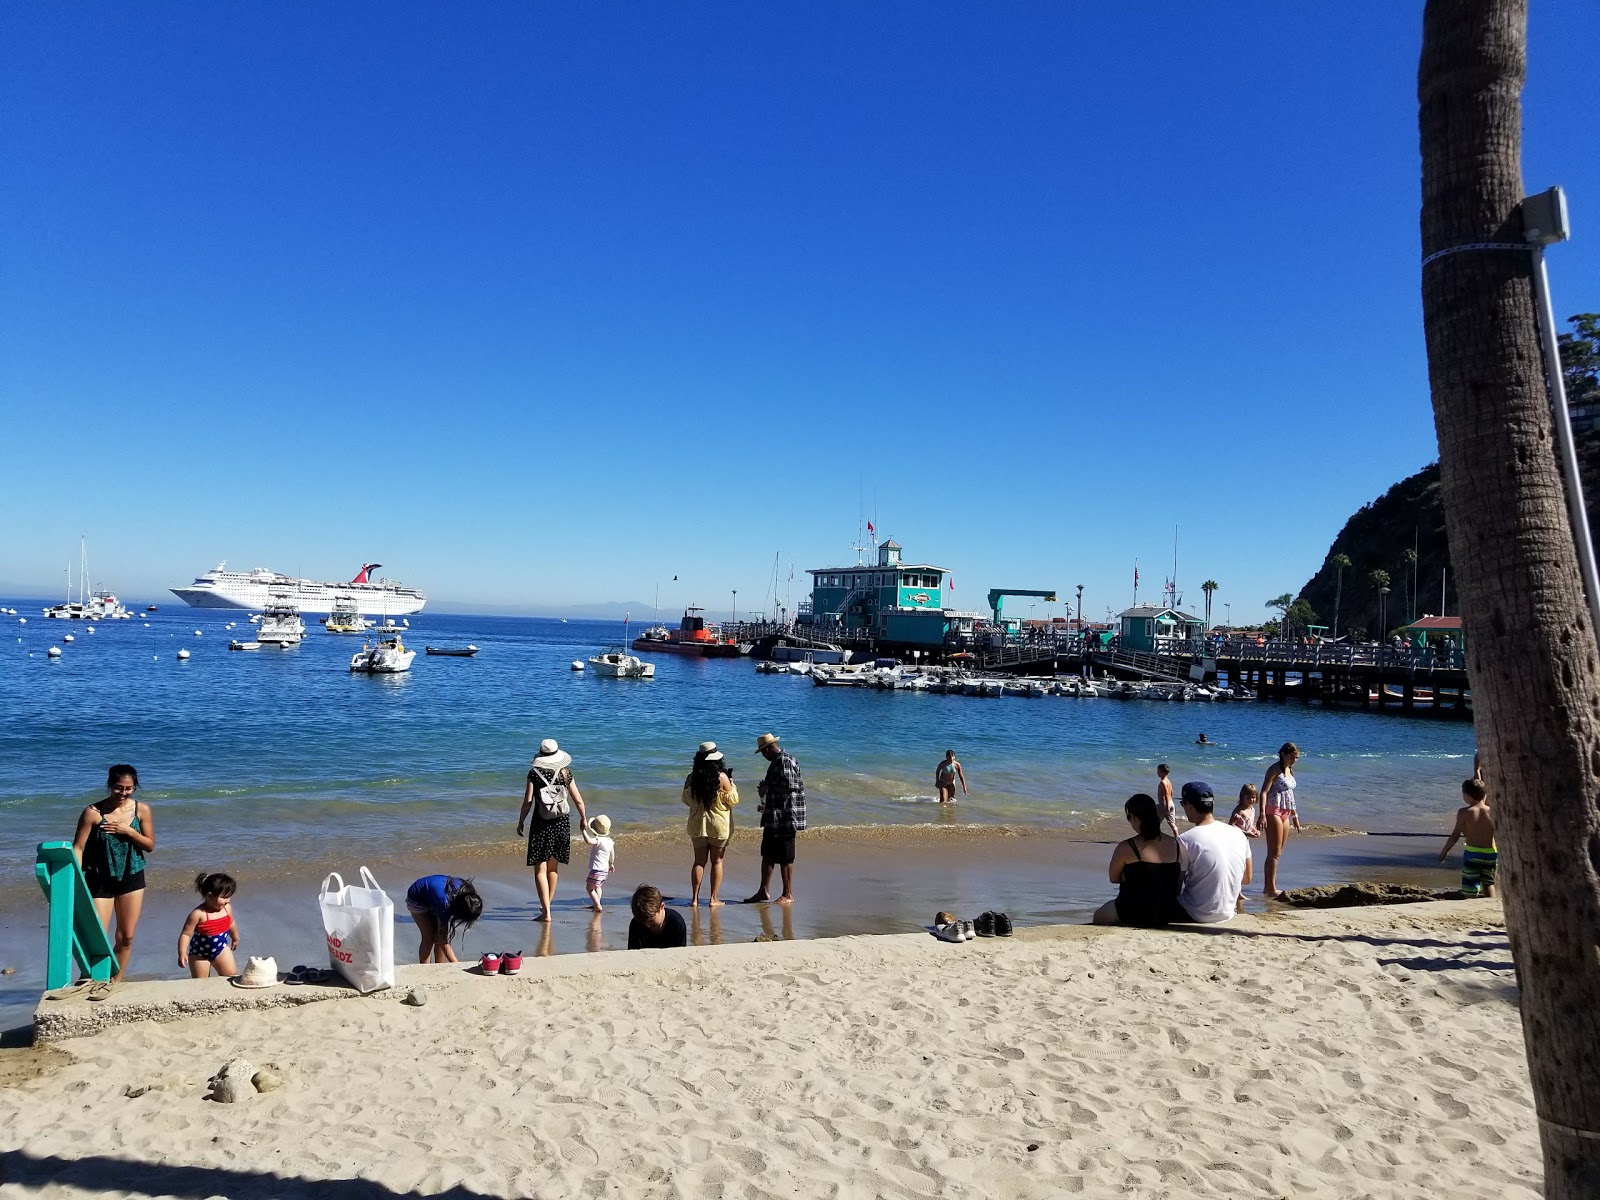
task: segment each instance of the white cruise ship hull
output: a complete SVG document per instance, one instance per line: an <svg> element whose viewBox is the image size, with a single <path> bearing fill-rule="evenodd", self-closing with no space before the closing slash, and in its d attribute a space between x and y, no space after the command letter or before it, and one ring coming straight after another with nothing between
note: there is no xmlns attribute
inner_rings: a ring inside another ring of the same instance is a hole
<svg viewBox="0 0 1600 1200"><path fill-rule="evenodd" d="M419 590L385 580L374 583L343 583L294 579L261 569L245 572L226 571L220 568L199 577L190 586L171 589L172 593L191 607L261 611L271 605L288 605L307 615L331 614L337 605L346 611L384 616L404 616L421 611L427 599Z"/></svg>

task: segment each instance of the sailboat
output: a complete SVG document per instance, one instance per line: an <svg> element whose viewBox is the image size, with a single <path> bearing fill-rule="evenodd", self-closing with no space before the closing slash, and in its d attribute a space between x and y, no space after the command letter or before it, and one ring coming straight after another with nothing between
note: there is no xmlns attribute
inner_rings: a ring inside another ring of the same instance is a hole
<svg viewBox="0 0 1600 1200"><path fill-rule="evenodd" d="M46 618L59 619L117 620L130 619L132 615L113 593L104 589L90 590L88 585L89 575L87 564L86 539L80 539L80 565L77 602L73 600L71 563L66 568L67 581L65 603L43 609Z"/></svg>

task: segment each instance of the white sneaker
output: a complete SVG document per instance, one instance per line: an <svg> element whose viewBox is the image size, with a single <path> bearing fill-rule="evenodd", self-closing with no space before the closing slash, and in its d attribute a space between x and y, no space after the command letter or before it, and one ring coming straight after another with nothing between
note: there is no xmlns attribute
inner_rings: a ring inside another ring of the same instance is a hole
<svg viewBox="0 0 1600 1200"><path fill-rule="evenodd" d="M963 940L972 940L977 936L974 927L973 922L969 920L963 920L958 923Z"/></svg>
<svg viewBox="0 0 1600 1200"><path fill-rule="evenodd" d="M930 930L936 938L949 942L960 943L966 940L958 923L934 925Z"/></svg>

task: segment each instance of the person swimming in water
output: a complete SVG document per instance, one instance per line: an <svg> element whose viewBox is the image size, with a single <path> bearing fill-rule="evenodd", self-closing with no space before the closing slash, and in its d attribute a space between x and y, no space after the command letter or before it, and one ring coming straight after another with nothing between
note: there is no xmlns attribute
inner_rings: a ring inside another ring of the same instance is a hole
<svg viewBox="0 0 1600 1200"><path fill-rule="evenodd" d="M1212 744L1205 733L1202 730L1197 737L1196 744L1205 745Z"/></svg>

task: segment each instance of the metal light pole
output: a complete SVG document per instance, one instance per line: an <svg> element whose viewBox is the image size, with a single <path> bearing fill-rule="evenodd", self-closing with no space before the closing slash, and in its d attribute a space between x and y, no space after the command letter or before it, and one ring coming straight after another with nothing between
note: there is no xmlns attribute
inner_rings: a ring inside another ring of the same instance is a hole
<svg viewBox="0 0 1600 1200"><path fill-rule="evenodd" d="M1077 620L1080 633L1082 632L1083 625L1082 616L1082 597L1084 590L1084 585L1080 584L1076 585L1077 601Z"/></svg>
<svg viewBox="0 0 1600 1200"><path fill-rule="evenodd" d="M1600 579L1584 501L1565 388L1554 314L1543 247L1567 240L1570 236L1565 196L1561 187L1553 187L1542 193L1524 199L1521 206L1526 238L1533 255L1532 281L1559 457L1565 479L1566 492L1577 557L1593 620L1600 620Z"/></svg>
<svg viewBox="0 0 1600 1200"><path fill-rule="evenodd" d="M737 612L737 588L732 589L732 603L731 616L732 622L736 627L738 623Z"/></svg>
<svg viewBox="0 0 1600 1200"><path fill-rule="evenodd" d="M1380 623L1379 638L1380 642L1387 640L1388 634L1386 619L1386 600L1390 590L1386 585L1378 589L1380 600Z"/></svg>

